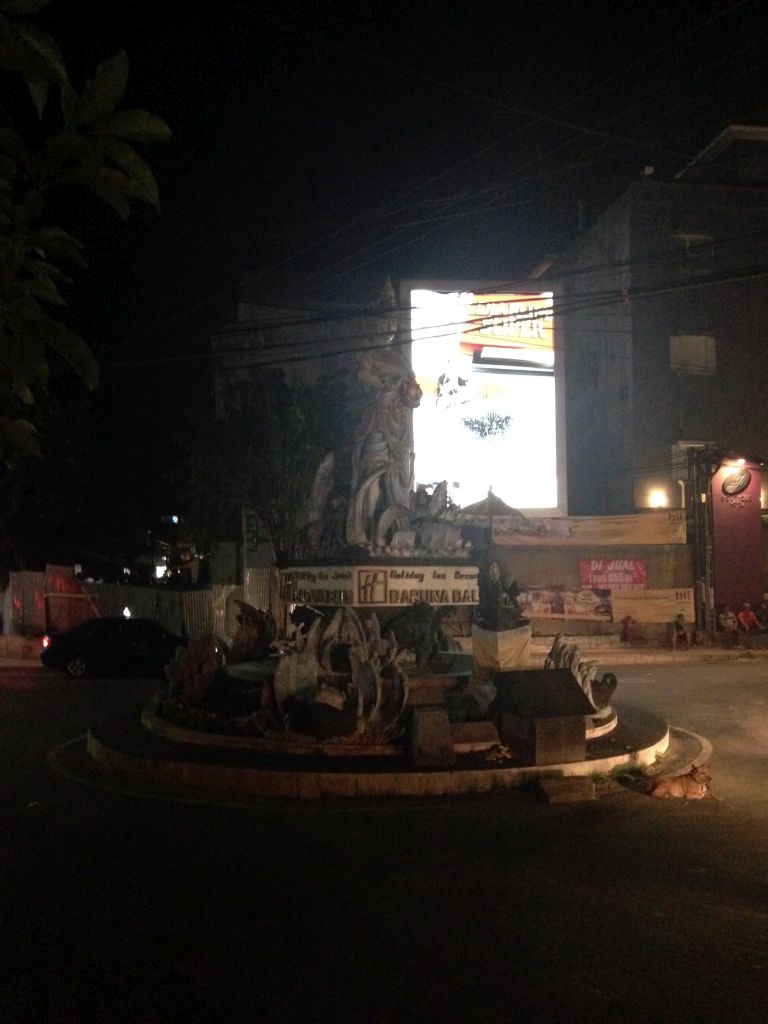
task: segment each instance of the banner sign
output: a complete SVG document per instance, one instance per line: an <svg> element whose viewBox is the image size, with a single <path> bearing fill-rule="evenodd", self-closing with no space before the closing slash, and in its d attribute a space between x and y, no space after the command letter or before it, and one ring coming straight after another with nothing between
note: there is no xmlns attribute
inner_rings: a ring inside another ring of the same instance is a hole
<svg viewBox="0 0 768 1024"><path fill-rule="evenodd" d="M322 605L366 607L407 605L422 600L434 606L447 605L476 605L478 601L478 568L474 566L408 566L324 567L301 567L283 571L284 592L290 602Z"/></svg>
<svg viewBox="0 0 768 1024"><path fill-rule="evenodd" d="M632 545L643 544L686 544L686 518L684 509L672 510L657 510L624 516L594 517L543 518L522 520L520 516L493 516L491 520L493 542L498 545L561 546Z"/></svg>
<svg viewBox="0 0 768 1024"><path fill-rule="evenodd" d="M645 560L631 559L581 559L580 564L580 581L582 588L595 588L629 590L644 589L647 577L647 566Z"/></svg>
<svg viewBox="0 0 768 1024"><path fill-rule="evenodd" d="M518 600L524 616L530 619L544 618L549 619L565 619L599 621L611 621L611 606L610 591L606 589L587 589L575 590L558 587L542 588L528 587L521 591Z"/></svg>
<svg viewBox="0 0 768 1024"><path fill-rule="evenodd" d="M639 623L671 623L679 613L683 613L688 624L695 622L693 588L680 588L664 590L612 590L613 620L620 623L627 615Z"/></svg>

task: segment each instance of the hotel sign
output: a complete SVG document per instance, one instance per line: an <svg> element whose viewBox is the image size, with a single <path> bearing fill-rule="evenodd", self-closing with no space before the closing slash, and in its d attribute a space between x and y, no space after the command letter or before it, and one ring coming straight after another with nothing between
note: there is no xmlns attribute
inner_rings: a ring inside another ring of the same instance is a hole
<svg viewBox="0 0 768 1024"><path fill-rule="evenodd" d="M293 603L306 603L326 606L381 607L401 606L423 601L433 606L452 605L476 605L478 601L478 568L474 566L400 566L321 567L299 567L282 571L284 595Z"/></svg>
<svg viewBox="0 0 768 1024"><path fill-rule="evenodd" d="M761 512L761 472L758 464L721 465L711 479L712 539L715 605L729 604L734 607L740 606L743 601L758 602L764 590Z"/></svg>

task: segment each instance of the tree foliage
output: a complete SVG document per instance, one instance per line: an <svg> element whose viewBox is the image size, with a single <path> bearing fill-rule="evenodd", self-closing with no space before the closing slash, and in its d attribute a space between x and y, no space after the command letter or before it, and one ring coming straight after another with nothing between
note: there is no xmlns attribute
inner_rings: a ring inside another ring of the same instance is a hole
<svg viewBox="0 0 768 1024"><path fill-rule="evenodd" d="M187 526L203 544L238 536L242 507L250 507L260 517L271 538L278 558L292 556L300 539L316 471L327 451L337 448L344 429L344 386L341 380L324 377L310 382L299 379L289 380L282 370L267 370L254 379L241 380L229 386L226 417L199 420L185 442L188 455L179 472L180 497Z"/></svg>
<svg viewBox="0 0 768 1024"><path fill-rule="evenodd" d="M0 456L7 464L21 453L40 453L35 407L48 390L50 353L64 360L91 390L98 384L98 364L87 344L60 318L66 304L61 288L71 282L72 271L85 266L81 242L69 232L47 221L50 200L68 189L81 187L111 206L122 217L127 217L133 199L159 208L158 190L154 175L132 144L168 139L171 130L159 116L144 110L118 109L126 90L129 72L128 58L123 51L102 62L80 90L74 87L56 42L29 19L48 5L49 0L0 0L0 283Z"/></svg>

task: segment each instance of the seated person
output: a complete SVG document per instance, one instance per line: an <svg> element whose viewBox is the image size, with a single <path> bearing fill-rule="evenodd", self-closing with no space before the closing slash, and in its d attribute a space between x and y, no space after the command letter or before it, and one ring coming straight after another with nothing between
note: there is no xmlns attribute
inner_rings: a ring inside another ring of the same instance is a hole
<svg viewBox="0 0 768 1024"><path fill-rule="evenodd" d="M679 613L672 622L672 646L674 648L683 643L688 649L690 646L690 640L685 620L684 613Z"/></svg>
<svg viewBox="0 0 768 1024"><path fill-rule="evenodd" d="M768 631L768 606L765 602L761 602L755 610L755 616L762 632Z"/></svg>
<svg viewBox="0 0 768 1024"><path fill-rule="evenodd" d="M720 629L725 635L725 640L726 646L738 646L739 625L737 617L728 604L726 604L719 615L718 620Z"/></svg>
<svg viewBox="0 0 768 1024"><path fill-rule="evenodd" d="M753 610L749 602L744 602L737 616L740 629L747 633L757 633L761 632L761 628Z"/></svg>

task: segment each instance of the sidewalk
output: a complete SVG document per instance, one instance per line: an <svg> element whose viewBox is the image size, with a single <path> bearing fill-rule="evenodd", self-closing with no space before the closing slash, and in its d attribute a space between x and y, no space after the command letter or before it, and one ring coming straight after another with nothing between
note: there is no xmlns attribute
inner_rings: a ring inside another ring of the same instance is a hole
<svg viewBox="0 0 768 1024"><path fill-rule="evenodd" d="M576 644L584 660L614 665L653 664L683 664L768 658L768 645L763 646L754 641L752 647L742 646L731 648L715 645L695 645L690 648L673 650L669 643L623 642L613 635L599 636L581 636L573 635L566 638ZM531 661L535 665L544 659L550 650L554 637L544 636L533 636L531 644Z"/></svg>
<svg viewBox="0 0 768 1024"><path fill-rule="evenodd" d="M688 664L742 660L768 659L768 646L742 647L728 649L716 646L695 646L688 650L672 650L670 646L642 644L596 642L606 638L573 636L568 638L577 644L583 660L596 661L599 665ZM11 669L43 669L38 655L6 656L0 650L0 670ZM553 638L547 637L533 637L531 645L531 667L535 668L541 666L551 647Z"/></svg>

